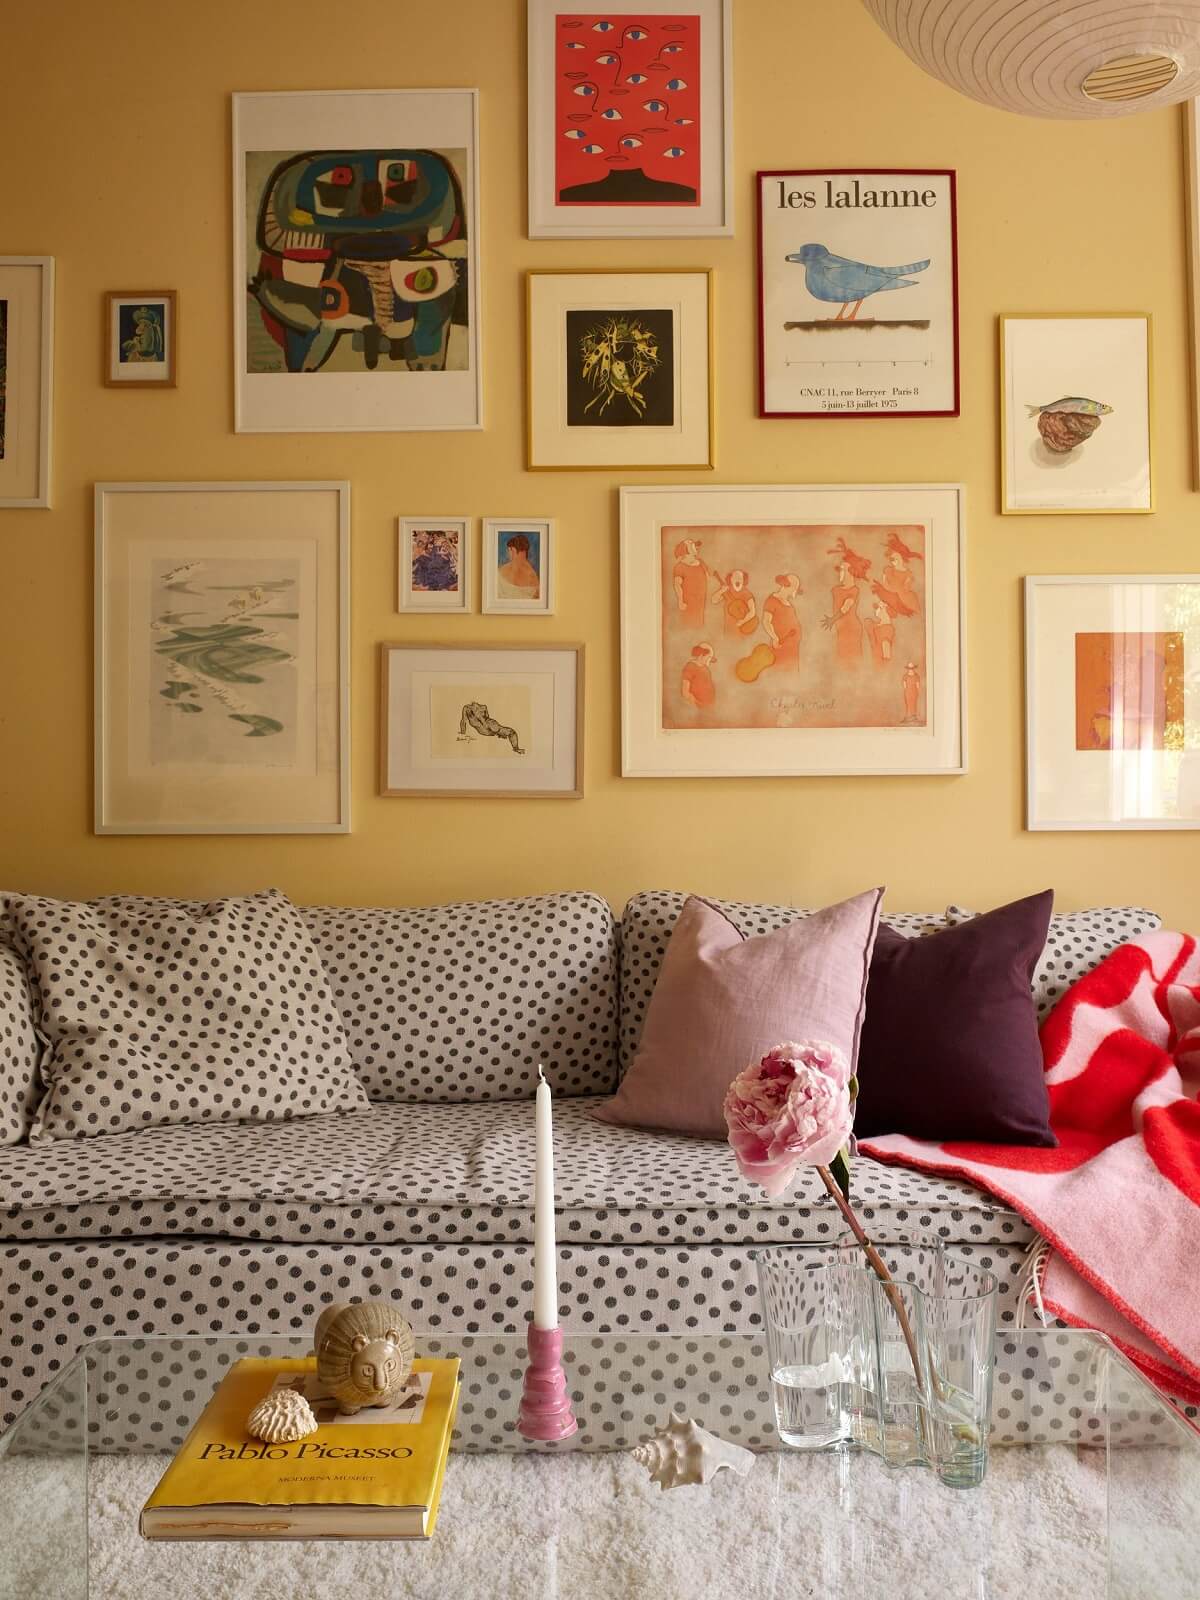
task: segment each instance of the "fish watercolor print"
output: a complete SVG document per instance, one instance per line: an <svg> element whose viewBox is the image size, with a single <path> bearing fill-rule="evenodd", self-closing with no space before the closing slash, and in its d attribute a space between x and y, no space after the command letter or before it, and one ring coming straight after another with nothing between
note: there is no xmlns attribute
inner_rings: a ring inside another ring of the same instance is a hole
<svg viewBox="0 0 1200 1600"><path fill-rule="evenodd" d="M1150 412L1150 325L1144 314L1024 314L1001 317L1002 510L1007 513L1145 512L1153 509Z"/></svg>
<svg viewBox="0 0 1200 1600"><path fill-rule="evenodd" d="M571 13L555 15L555 194L558 205L697 207L701 201L701 18L696 14Z"/></svg>
<svg viewBox="0 0 1200 1600"><path fill-rule="evenodd" d="M955 174L948 171L880 171L871 172L794 171L758 173L760 298L760 416L957 415L958 375Z"/></svg>
<svg viewBox="0 0 1200 1600"><path fill-rule="evenodd" d="M177 562L161 558L151 562L151 615L148 644L152 656L149 758L152 766L224 764L291 767L296 761L298 708L297 654L301 636L300 561L287 558L234 559L221 557Z"/></svg>
<svg viewBox="0 0 1200 1600"><path fill-rule="evenodd" d="M924 728L929 720L926 585L927 532L921 524L778 525L774 526L666 525L660 528L662 728L671 729Z"/></svg>

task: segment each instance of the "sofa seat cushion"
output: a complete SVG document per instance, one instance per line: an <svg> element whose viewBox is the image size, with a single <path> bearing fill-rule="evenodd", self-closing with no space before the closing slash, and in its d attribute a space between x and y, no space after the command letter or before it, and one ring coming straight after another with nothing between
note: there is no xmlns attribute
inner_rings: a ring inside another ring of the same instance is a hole
<svg viewBox="0 0 1200 1600"><path fill-rule="evenodd" d="M251 1124L157 1129L96 1140L0 1150L0 1228L6 1240L161 1237L219 1237L273 1242L508 1243L532 1241L533 1115L527 1104L482 1106L390 1106L264 1127ZM595 1098L559 1099L554 1106L559 1240L601 1243L705 1244L827 1241L844 1231L835 1209L803 1172L791 1192L774 1204L741 1178L726 1144L604 1125L589 1114ZM855 1163L854 1193L860 1214L882 1240L933 1230L957 1242L1024 1244L1033 1237L1025 1223L966 1183L864 1160Z"/></svg>

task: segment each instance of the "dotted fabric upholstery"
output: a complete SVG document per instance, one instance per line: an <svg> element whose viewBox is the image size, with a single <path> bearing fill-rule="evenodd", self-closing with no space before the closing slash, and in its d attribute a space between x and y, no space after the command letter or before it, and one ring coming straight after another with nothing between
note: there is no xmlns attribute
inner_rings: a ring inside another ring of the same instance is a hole
<svg viewBox="0 0 1200 1600"><path fill-rule="evenodd" d="M340 1018L304 924L284 894L269 892L197 906L123 895L79 904L17 894L9 898L10 935L29 976L39 1032L47 1042L40 1069L47 1087L30 1131L30 1141L80 1139L168 1125L248 1120L272 1121L364 1106L367 1099L353 1072Z"/></svg>
<svg viewBox="0 0 1200 1600"><path fill-rule="evenodd" d="M341 1012L357 1073L374 1101L444 1103L526 1100L535 1090L540 1059L560 1095L609 1093L616 1085L617 937L615 920L607 901L591 893L568 893L499 901L410 909L308 908L303 912Z"/></svg>
<svg viewBox="0 0 1200 1600"><path fill-rule="evenodd" d="M636 1054L649 1004L672 930L688 896L684 892L660 890L639 893L626 904L621 924L621 1004L620 1072L623 1077ZM719 908L747 938L766 934L813 914L813 908L768 905L711 899L710 903ZM908 938L948 925L944 914L891 914L884 912L882 920Z"/></svg>
<svg viewBox="0 0 1200 1600"><path fill-rule="evenodd" d="M41 1048L34 1022L33 1002L23 962L14 950L4 942L5 934L0 923L0 1145L15 1144L27 1137L41 1092L41 1082L38 1070ZM4 897L0 895L0 918L3 914Z"/></svg>

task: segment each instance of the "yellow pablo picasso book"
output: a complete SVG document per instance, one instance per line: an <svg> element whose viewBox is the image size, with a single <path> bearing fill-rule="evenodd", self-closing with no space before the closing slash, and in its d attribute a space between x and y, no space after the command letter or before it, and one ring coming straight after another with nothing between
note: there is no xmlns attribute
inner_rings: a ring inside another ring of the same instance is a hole
<svg viewBox="0 0 1200 1600"><path fill-rule="evenodd" d="M316 1402L317 1431L296 1442L271 1444L252 1438L245 1427L249 1413L274 1388L312 1389L316 1360L247 1358L232 1366L142 1510L140 1528L145 1539L216 1539L429 1538L434 1531L459 1393L458 1359L416 1359L409 1391L391 1406L364 1409L347 1418L332 1401Z"/></svg>

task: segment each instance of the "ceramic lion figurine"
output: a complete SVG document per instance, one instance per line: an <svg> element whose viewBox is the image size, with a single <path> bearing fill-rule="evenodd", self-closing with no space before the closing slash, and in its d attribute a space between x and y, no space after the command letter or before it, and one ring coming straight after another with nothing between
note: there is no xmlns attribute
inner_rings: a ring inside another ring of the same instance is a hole
<svg viewBox="0 0 1200 1600"><path fill-rule="evenodd" d="M330 1305L322 1313L317 1323L314 1340L319 1393L335 1397L343 1414L352 1415L363 1408L391 1404L406 1389L412 1369L414 1346L413 1332L395 1304L384 1300Z"/></svg>

